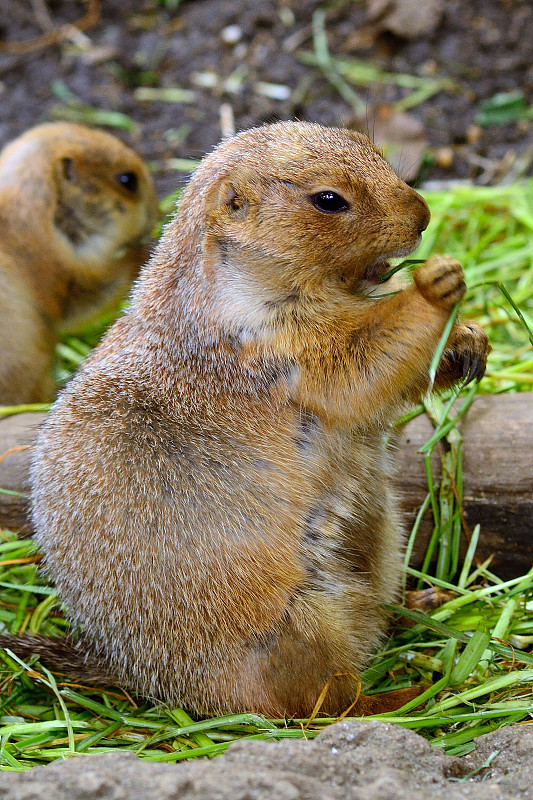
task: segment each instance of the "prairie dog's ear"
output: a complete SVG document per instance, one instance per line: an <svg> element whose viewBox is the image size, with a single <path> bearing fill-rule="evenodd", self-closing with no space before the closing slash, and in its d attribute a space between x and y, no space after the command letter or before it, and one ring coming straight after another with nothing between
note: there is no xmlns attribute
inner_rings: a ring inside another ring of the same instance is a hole
<svg viewBox="0 0 533 800"><path fill-rule="evenodd" d="M243 189L238 187L238 183L226 178L220 185L218 193L217 202L218 208L223 209L230 215L238 218L242 218L246 216L250 205L250 202Z"/></svg>
<svg viewBox="0 0 533 800"><path fill-rule="evenodd" d="M65 157L61 159L61 165L62 175L65 180L69 182L73 180L74 176L74 170L73 159L69 157Z"/></svg>
<svg viewBox="0 0 533 800"><path fill-rule="evenodd" d="M74 185L80 182L77 168L74 157L66 156L57 160L53 165L55 180L58 186L63 188L69 185Z"/></svg>
<svg viewBox="0 0 533 800"><path fill-rule="evenodd" d="M236 174L222 177L211 196L209 204L211 214L217 216L221 215L226 218L242 219L247 216L252 202L259 197L254 176L245 174L242 170L236 170Z"/></svg>
<svg viewBox="0 0 533 800"><path fill-rule="evenodd" d="M229 177L224 177L216 187L210 198L209 209L210 214L213 218L238 219L243 219L248 213L250 202L240 181Z"/></svg>

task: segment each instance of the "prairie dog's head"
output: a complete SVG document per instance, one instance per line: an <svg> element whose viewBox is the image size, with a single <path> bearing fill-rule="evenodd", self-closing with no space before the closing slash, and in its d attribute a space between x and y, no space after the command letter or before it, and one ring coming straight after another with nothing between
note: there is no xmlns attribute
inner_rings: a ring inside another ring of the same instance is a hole
<svg viewBox="0 0 533 800"><path fill-rule="evenodd" d="M158 205L152 180L144 163L133 151L114 136L103 131L75 124L59 122L37 126L6 146L0 156L0 189L9 186L12 196L17 191L18 203L27 209L28 218L32 214L36 237L55 237L57 249L63 248L66 258L74 267L101 275L113 272L115 263L149 236L158 218Z"/></svg>
<svg viewBox="0 0 533 800"><path fill-rule="evenodd" d="M184 198L184 207L202 197L206 207L206 241L219 273L228 265L236 265L254 284L281 291L313 289L327 282L354 289L362 282L375 282L386 269L386 259L409 254L417 246L429 220L429 210L423 198L398 178L370 140L362 134L342 129L331 129L308 123L283 122L246 131L227 141L206 158L194 177Z"/></svg>

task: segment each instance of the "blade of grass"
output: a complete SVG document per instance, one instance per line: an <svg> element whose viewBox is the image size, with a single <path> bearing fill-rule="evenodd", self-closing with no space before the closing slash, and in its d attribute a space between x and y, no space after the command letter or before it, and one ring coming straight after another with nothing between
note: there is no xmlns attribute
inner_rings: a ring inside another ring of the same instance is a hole
<svg viewBox="0 0 533 800"><path fill-rule="evenodd" d="M490 634L486 628L484 628L474 632L472 636L452 671L449 680L449 685L459 685L465 682L467 677L475 670L482 655L485 651L490 640Z"/></svg>
<svg viewBox="0 0 533 800"><path fill-rule="evenodd" d="M480 525L477 523L472 532L468 547L463 563L460 575L458 580L457 587L461 589L465 589L472 563L479 539L480 529Z"/></svg>
<svg viewBox="0 0 533 800"><path fill-rule="evenodd" d="M317 9L312 16L312 22L313 40L315 52L316 62L322 71L326 79L331 83L348 105L349 105L356 116L364 115L366 111L366 102L362 100L359 96L343 79L335 67L329 52L325 27L326 12L321 9Z"/></svg>

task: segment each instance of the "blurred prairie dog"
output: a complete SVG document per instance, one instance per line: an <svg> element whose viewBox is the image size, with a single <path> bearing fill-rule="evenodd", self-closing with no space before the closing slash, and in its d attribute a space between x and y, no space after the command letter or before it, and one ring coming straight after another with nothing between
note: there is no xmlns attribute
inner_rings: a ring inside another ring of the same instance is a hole
<svg viewBox="0 0 533 800"><path fill-rule="evenodd" d="M70 123L58 122L37 126L7 145L0 154L0 331L2 342L0 357L0 405L50 400L55 391L51 372L58 329L73 329L114 303L128 288L148 255L147 240L158 216L158 206L151 177L141 159L117 138L105 132Z"/></svg>
<svg viewBox="0 0 533 800"><path fill-rule="evenodd" d="M393 281L378 283L390 257L411 253L430 219L426 201L398 179L370 141L359 133L288 122L249 130L225 142L202 162L133 293L131 305L63 392L40 435L32 468L33 521L47 566L74 624L81 624L84 636L77 646L55 640L0 639L19 652L40 651L44 662L88 680L109 676L138 693L185 706L198 713L254 711L270 715L308 716L325 683L336 673L358 673L366 665L386 626L381 605L396 596L400 572L402 536L384 435L400 409L428 388L428 367L451 310L466 290L461 266L449 257L433 257L415 271L414 283L394 293ZM438 377L439 386L482 376L488 348L486 335L474 323L454 325ZM334 715L350 705L355 689L349 675L335 677L322 709Z"/></svg>

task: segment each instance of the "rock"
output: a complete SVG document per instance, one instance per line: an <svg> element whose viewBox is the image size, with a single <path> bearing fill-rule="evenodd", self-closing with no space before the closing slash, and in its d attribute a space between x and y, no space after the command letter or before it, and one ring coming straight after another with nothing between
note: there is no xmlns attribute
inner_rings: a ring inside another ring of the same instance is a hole
<svg viewBox="0 0 533 800"><path fill-rule="evenodd" d="M382 149L385 157L399 177L406 182L414 181L421 167L428 144L423 124L415 117L405 112L398 112L391 105L382 104L369 107L365 117L354 120L349 126L370 136L375 144Z"/></svg>
<svg viewBox="0 0 533 800"><path fill-rule="evenodd" d="M400 37L408 39L415 39L433 32L437 27L442 16L443 8L442 0L404 0L367 0L367 10L369 19L376 22L381 30L386 30Z"/></svg>
<svg viewBox="0 0 533 800"><path fill-rule="evenodd" d="M0 800L40 800L45 797L61 800L233 800L388 800L511 800L528 797L533 779L533 728L521 725L499 730L478 739L476 751L461 759L448 756L417 734L397 726L368 720L336 723L312 741L242 741L234 745L220 758L172 764L141 761L131 753L113 753L95 756L84 755L23 773L3 772L0 781ZM482 766L496 752L487 768Z"/></svg>
<svg viewBox="0 0 533 800"><path fill-rule="evenodd" d="M468 775L489 761L490 765L482 770L481 775L485 781L484 785L489 785L495 782L500 788L502 798L529 797L533 783L533 725L523 724L501 728L481 737L476 741L476 750L461 760Z"/></svg>

